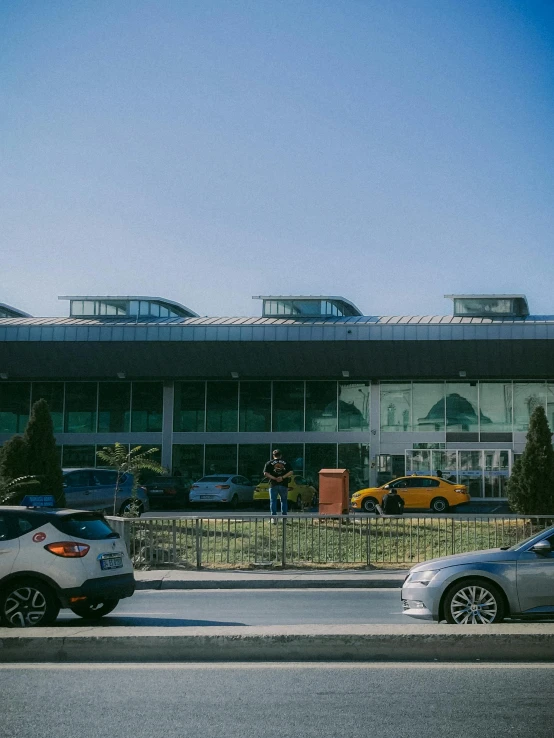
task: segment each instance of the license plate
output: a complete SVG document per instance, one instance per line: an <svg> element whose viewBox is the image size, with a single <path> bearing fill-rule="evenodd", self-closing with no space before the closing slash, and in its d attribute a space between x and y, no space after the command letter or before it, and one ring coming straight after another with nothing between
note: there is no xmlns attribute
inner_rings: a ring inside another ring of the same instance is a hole
<svg viewBox="0 0 554 738"><path fill-rule="evenodd" d="M212 499L213 496L211 495L199 495L200 499Z"/></svg>
<svg viewBox="0 0 554 738"><path fill-rule="evenodd" d="M161 495L163 494L163 490L161 489L151 489L149 493L153 495Z"/></svg>
<svg viewBox="0 0 554 738"><path fill-rule="evenodd" d="M100 558L100 565L102 570L108 570L115 569L123 567L123 557L120 555L107 555Z"/></svg>

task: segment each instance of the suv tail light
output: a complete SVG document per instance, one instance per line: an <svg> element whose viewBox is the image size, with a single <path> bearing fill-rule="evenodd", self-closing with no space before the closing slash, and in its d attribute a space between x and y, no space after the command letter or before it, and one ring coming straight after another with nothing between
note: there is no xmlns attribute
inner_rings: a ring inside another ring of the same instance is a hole
<svg viewBox="0 0 554 738"><path fill-rule="evenodd" d="M86 544L67 541L62 541L49 544L43 547L54 555L67 558L80 558L85 556L90 549L90 546Z"/></svg>
<svg viewBox="0 0 554 738"><path fill-rule="evenodd" d="M215 489L219 489L223 490L230 489L230 485L217 485L216 484Z"/></svg>

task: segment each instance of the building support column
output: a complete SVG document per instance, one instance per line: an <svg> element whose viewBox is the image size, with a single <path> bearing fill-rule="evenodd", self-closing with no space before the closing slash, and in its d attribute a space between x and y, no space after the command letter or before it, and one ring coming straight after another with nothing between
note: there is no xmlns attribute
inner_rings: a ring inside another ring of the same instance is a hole
<svg viewBox="0 0 554 738"><path fill-rule="evenodd" d="M371 380L370 387L371 394L370 397L370 426L371 430L370 435L370 486L374 487L377 483L377 459L380 452L380 383L376 380Z"/></svg>
<svg viewBox="0 0 554 738"><path fill-rule="evenodd" d="M161 462L163 467L167 468L170 474L172 473L172 456L173 434L174 402L174 381L165 381L163 387L163 416L162 439L162 457Z"/></svg>

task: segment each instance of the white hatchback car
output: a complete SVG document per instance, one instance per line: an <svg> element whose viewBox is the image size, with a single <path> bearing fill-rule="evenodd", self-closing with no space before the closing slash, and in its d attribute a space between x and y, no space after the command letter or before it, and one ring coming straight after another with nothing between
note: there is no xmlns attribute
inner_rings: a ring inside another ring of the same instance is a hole
<svg viewBox="0 0 554 738"><path fill-rule="evenodd" d="M26 627L53 624L61 608L68 608L81 617L96 619L111 612L122 598L131 596L135 589L133 567L122 540L111 528L100 513L60 509L32 508L17 506L0 507L0 624L9 627Z"/></svg>

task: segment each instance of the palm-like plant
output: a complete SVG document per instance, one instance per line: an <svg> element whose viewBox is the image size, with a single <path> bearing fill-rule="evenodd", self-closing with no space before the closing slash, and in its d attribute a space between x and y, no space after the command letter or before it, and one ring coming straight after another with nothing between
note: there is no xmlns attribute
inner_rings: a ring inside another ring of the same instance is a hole
<svg viewBox="0 0 554 738"><path fill-rule="evenodd" d="M0 505L2 505L9 501L11 497L15 496L19 488L25 485L38 483L38 480L34 476L29 475L10 480L0 476Z"/></svg>
<svg viewBox="0 0 554 738"><path fill-rule="evenodd" d="M113 514L116 515L116 510L117 496L122 478L127 473L131 474L133 479L132 488L132 498L136 501L140 473L146 470L161 474L167 471L158 462L152 459L152 455L158 452L158 448L152 448L142 452L142 446L137 446L129 450L126 445L116 442L113 447L104 447L100 450L96 452L99 459L107 466L116 470L117 474L116 486L114 492L114 499Z"/></svg>

